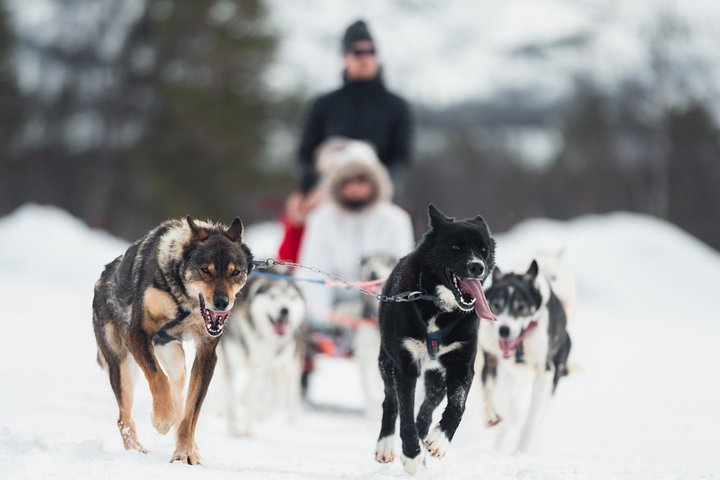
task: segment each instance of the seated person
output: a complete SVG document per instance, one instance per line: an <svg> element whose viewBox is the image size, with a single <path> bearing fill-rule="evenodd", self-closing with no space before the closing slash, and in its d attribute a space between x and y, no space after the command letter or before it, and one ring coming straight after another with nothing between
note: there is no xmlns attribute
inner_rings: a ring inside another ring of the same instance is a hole
<svg viewBox="0 0 720 480"><path fill-rule="evenodd" d="M317 206L321 196L319 188L315 187L307 195L298 190L292 191L287 199L282 219L283 229L283 236L277 254L278 260L293 262L299 262L299 253L305 229L305 223L310 212ZM352 140L344 137L331 137L317 147L315 154L314 170L320 178L328 174L333 167L337 153L345 149Z"/></svg>
<svg viewBox="0 0 720 480"><path fill-rule="evenodd" d="M413 231L410 216L398 206L392 203L393 187L387 170L380 162L371 146L363 141L347 140L342 148L336 148L332 153L332 158L328 160L332 165L322 179L319 189L320 203L308 216L305 233L300 250L299 261L304 265L316 267L331 274L350 281L360 280L361 258L373 255L384 254L398 259L408 254L414 247ZM332 313L339 303L350 300L359 301L359 292L310 284L303 285L307 301L310 326L316 329L328 329L332 320ZM301 271L301 275L307 275L307 271Z"/></svg>

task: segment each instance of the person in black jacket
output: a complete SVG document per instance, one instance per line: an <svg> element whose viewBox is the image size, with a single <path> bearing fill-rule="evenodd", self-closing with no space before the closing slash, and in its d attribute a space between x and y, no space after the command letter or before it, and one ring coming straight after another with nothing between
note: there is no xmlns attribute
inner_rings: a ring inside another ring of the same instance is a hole
<svg viewBox="0 0 720 480"><path fill-rule="evenodd" d="M399 179L410 163L412 128L410 111L406 101L387 90L383 82L375 44L364 21L357 21L346 29L342 41L344 67L342 87L317 98L311 106L304 128L299 150L300 180L298 188L291 192L286 202L283 218L284 232L278 253L279 258L289 261L297 261L307 216L320 200L316 187L319 178L316 161L319 146L331 138L362 140L371 144L381 162L388 170L395 186L396 197L403 185Z"/></svg>
<svg viewBox="0 0 720 480"><path fill-rule="evenodd" d="M366 141L373 145L381 161L389 170L394 183L410 163L412 127L409 107L405 100L387 90L384 84L375 44L364 21L357 21L347 28L342 40L344 66L342 87L317 98L310 108L303 132L299 151L300 173L300 188L303 194L309 193L319 180L314 163L314 157L317 147L329 137L343 137Z"/></svg>

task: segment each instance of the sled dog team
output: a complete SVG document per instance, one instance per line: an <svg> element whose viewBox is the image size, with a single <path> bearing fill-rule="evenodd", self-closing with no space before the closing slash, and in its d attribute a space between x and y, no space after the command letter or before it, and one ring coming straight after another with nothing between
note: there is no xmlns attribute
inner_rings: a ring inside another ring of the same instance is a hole
<svg viewBox="0 0 720 480"><path fill-rule="evenodd" d="M384 301L364 308L378 312L378 324L358 332L356 352L369 400L369 370L379 367L384 389L380 432L375 449L375 460L385 464L396 458L395 433L398 417L401 445L397 453L407 473L413 474L424 465L426 455L443 458L462 418L468 394L476 373L482 382L486 424L498 428L497 445L525 452L530 446L543 410L566 370L571 344L566 322L574 297L572 278L557 255L536 255L518 270L502 273L495 265L495 242L483 217L455 220L429 205L429 228L412 252L393 265L386 260L369 260L368 271L388 277L381 293L388 298L409 292L420 292L421 299L409 302ZM93 302L93 324L98 347L98 363L106 369L119 409L117 423L125 448L147 452L138 439L132 415L135 365L144 373L152 395L152 425L163 435L175 425L176 443L171 460L197 465L201 461L194 434L200 411L217 362L220 341L229 388L228 415L231 427L235 426L234 365L246 366L248 378L244 399L247 409L245 431L251 433L267 402L260 395L268 386L293 416L300 409L299 386L303 342L298 341L304 320L305 302L296 285L284 278L248 277L254 266L252 254L243 240L243 224L237 217L230 226L190 218L166 221L131 246L105 268L95 286ZM517 368L532 371L529 406L522 411L499 408L494 395L516 381L507 382ZM192 341L197 347L185 398L182 393L186 380L184 341ZM420 378L425 395L418 409L415 405L415 392ZM437 424L432 425L434 412L444 399L448 401ZM490 288L482 288L488 278L493 279Z"/></svg>

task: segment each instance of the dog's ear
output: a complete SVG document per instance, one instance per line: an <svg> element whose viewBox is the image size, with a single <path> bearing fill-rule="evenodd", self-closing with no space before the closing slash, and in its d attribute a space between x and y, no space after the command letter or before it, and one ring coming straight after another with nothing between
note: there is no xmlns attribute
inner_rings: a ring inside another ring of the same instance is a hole
<svg viewBox="0 0 720 480"><path fill-rule="evenodd" d="M527 280L532 281L537 277L539 271L539 267L537 262L534 258L527 272L524 275Z"/></svg>
<svg viewBox="0 0 720 480"><path fill-rule="evenodd" d="M432 204L429 204L428 210L429 222L430 227L434 228L444 223L452 222L452 219L446 216Z"/></svg>
<svg viewBox="0 0 720 480"><path fill-rule="evenodd" d="M478 224L486 229L488 229L487 223L481 215L477 215L472 221L473 222L477 224Z"/></svg>
<svg viewBox="0 0 720 480"><path fill-rule="evenodd" d="M247 271L248 273L254 270L255 268L255 264L253 255L248 246L243 243L241 246L245 254L247 261Z"/></svg>
<svg viewBox="0 0 720 480"><path fill-rule="evenodd" d="M223 234L229 239L234 242L242 242L243 224L239 217L236 217L233 221L229 228Z"/></svg>
<svg viewBox="0 0 720 480"><path fill-rule="evenodd" d="M493 271L492 275L492 279L493 283L494 283L498 281L502 278L503 275L499 268L499 267L496 266Z"/></svg>
<svg viewBox="0 0 720 480"><path fill-rule="evenodd" d="M208 238L209 232L204 228L198 226L194 221L190 215L186 216L186 220L192 232L194 239L199 240L204 240Z"/></svg>

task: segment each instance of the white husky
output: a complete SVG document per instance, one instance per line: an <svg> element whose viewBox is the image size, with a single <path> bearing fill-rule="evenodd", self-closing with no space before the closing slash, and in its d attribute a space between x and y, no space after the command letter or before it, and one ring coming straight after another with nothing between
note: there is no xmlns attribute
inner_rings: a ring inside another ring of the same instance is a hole
<svg viewBox="0 0 720 480"><path fill-rule="evenodd" d="M304 324L306 313L305 300L295 284L282 277L288 273L285 269L274 269L269 271L259 272L251 278L237 302L231 321L232 327L227 328L220 346L228 383L227 388L227 402L229 427L231 432L238 433L236 409L237 405L235 393L238 373L244 373L244 386L241 398L245 407L245 429L242 433L250 435L254 433L256 421L277 410L287 410L291 419L296 417L300 408L300 381L304 343L301 339L301 328Z"/></svg>

